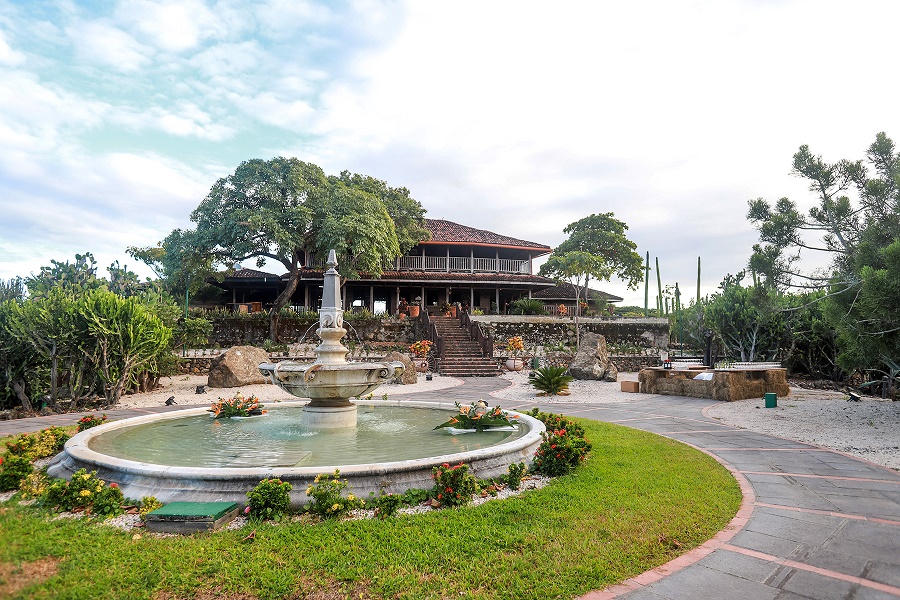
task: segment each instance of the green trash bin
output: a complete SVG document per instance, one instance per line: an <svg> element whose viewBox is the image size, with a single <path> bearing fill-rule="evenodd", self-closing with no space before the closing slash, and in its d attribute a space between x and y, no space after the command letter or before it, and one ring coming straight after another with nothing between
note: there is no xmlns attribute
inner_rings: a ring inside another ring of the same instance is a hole
<svg viewBox="0 0 900 600"><path fill-rule="evenodd" d="M540 364L541 362L540 357L534 356L531 360L531 370L535 370L540 368Z"/></svg>
<svg viewBox="0 0 900 600"><path fill-rule="evenodd" d="M765 398L765 408L772 408L777 407L777 393L765 393L764 400Z"/></svg>

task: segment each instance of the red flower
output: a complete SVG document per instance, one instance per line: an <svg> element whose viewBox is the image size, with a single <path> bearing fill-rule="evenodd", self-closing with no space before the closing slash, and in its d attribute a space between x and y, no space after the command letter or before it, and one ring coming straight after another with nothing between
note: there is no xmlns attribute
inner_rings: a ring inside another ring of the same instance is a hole
<svg viewBox="0 0 900 600"><path fill-rule="evenodd" d="M119 487L117 483L114 482L110 484L110 488L114 488L114 489Z"/></svg>

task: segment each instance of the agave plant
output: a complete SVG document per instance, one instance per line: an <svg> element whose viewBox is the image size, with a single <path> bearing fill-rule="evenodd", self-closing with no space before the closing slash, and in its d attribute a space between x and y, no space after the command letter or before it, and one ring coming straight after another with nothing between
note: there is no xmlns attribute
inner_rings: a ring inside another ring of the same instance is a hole
<svg viewBox="0 0 900 600"><path fill-rule="evenodd" d="M569 383L575 378L567 374L567 366L558 366L550 365L534 370L529 376L529 382L537 389L547 395L558 395L568 390Z"/></svg>

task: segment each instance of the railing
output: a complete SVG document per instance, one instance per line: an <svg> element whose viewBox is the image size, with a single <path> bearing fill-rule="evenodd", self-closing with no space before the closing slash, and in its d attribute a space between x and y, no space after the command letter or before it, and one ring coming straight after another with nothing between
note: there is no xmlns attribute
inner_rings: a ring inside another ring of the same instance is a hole
<svg viewBox="0 0 900 600"><path fill-rule="evenodd" d="M444 358L444 342L430 318L427 310L424 306L420 312L420 318L429 339L434 342L435 348L435 354L442 359Z"/></svg>
<svg viewBox="0 0 900 600"><path fill-rule="evenodd" d="M432 256L406 255L387 262L383 265L386 270L395 269L399 271L432 271L455 272L478 272L530 274L531 270L530 260L508 259ZM305 263L306 268L320 269L325 267L325 257L319 255L309 254ZM338 262L345 265L349 259L345 256L338 256ZM351 259L350 264L357 264L357 260Z"/></svg>
<svg viewBox="0 0 900 600"><path fill-rule="evenodd" d="M478 323L471 320L468 312L464 311L460 311L460 317L461 327L468 330L470 337L477 341L481 346L484 357L492 357L494 352L494 347L492 338L484 334Z"/></svg>

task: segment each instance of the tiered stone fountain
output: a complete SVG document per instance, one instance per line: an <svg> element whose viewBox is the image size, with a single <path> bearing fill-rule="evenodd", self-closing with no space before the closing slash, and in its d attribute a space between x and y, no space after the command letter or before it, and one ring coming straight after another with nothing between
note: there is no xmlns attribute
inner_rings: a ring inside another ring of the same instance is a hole
<svg viewBox="0 0 900 600"><path fill-rule="evenodd" d="M272 382L291 394L303 398L310 398L310 402L303 409L303 421L306 426L317 429L352 427L356 425L357 406L350 399L366 395L385 382L400 377L403 373L403 363L396 361L385 363L351 363L346 360L348 349L340 342L347 332L343 327L343 313L340 296L340 282L335 251L330 250L326 264L328 268L324 275L322 307L319 311L320 318L317 333L322 343L314 350L317 359L312 365L286 361L275 364L263 363L259 365L260 371L271 378Z"/></svg>
<svg viewBox="0 0 900 600"><path fill-rule="evenodd" d="M383 383L402 374L402 363L349 363L341 340L346 333L339 296L340 284L334 251L329 253L318 334L321 340L313 365L288 362L259 364L259 369L287 392L310 401L268 404L269 414L245 419L213 419L204 407L127 419L86 430L70 439L48 470L51 476L68 478L80 468L97 471L97 477L119 484L125 496L136 499L152 495L163 501L217 501L246 502L246 493L263 479L276 477L293 484L292 501L296 506L308 501L304 491L319 473L340 471L358 497L383 492L401 493L410 488L431 488L433 467L445 463L467 463L476 475L486 479L504 474L510 464L530 460L540 442L543 423L525 414L517 414L519 426L515 432L489 431L455 437L432 429L458 410L453 404L408 400L364 400L365 412L357 417L357 404L350 400L366 395Z"/></svg>

